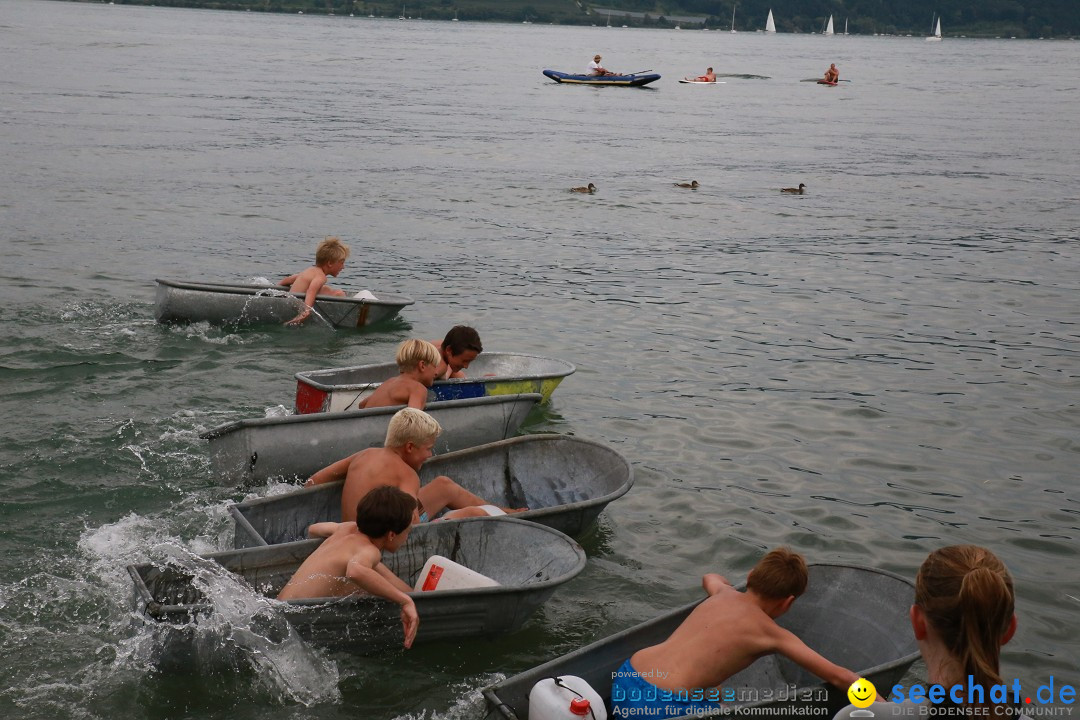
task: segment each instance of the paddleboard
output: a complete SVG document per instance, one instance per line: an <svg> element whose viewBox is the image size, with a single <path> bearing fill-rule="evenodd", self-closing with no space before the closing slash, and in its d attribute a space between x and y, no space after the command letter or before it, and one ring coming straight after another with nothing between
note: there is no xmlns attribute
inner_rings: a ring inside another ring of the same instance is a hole
<svg viewBox="0 0 1080 720"><path fill-rule="evenodd" d="M830 86L835 86L839 84L835 82L829 82L822 79L817 81L817 84L820 84Z"/></svg>
<svg viewBox="0 0 1080 720"><path fill-rule="evenodd" d="M677 82L685 84L706 84L710 85L721 84L726 84L726 81L717 81L713 82L692 80L685 79L681 79Z"/></svg>

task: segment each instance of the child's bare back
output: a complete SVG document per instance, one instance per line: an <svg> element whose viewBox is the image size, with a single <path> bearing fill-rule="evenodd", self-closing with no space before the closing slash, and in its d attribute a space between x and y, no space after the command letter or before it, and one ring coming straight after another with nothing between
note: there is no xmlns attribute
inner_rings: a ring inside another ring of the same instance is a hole
<svg viewBox="0 0 1080 720"><path fill-rule="evenodd" d="M706 688L717 686L729 677L747 667L759 657L776 650L776 631L781 629L762 609L743 593L724 582L715 594L699 604L669 638L658 645L638 651L631 657L631 664L639 671L649 668L664 668L665 676L655 675L652 682L663 689Z"/></svg>
<svg viewBox="0 0 1080 720"><path fill-rule="evenodd" d="M313 284L317 286L316 294L339 296L345 295L345 291L325 285L328 277L326 272L318 266L312 266L297 274L284 279L280 284L290 286L290 292L305 293Z"/></svg>
<svg viewBox="0 0 1080 720"><path fill-rule="evenodd" d="M335 597L348 595L359 590L358 586L348 579L348 569L351 562L358 562L369 568L375 568L381 561L381 553L366 536L359 532L355 522L338 523L336 529L303 563L279 594L277 599L284 600L302 598Z"/></svg>
<svg viewBox="0 0 1080 720"><path fill-rule="evenodd" d="M361 401L359 408L391 407L398 405L407 405L421 410L425 407L429 389L419 381L404 375L399 375L380 384L371 395Z"/></svg>
<svg viewBox="0 0 1080 720"><path fill-rule="evenodd" d="M328 275L337 276L344 267L350 249L336 237L327 237L317 249L315 265L307 268L299 273L283 278L278 284L289 288L291 292L305 293L304 306L296 317L286 324L293 325L302 323L310 314L317 296L322 295L342 297L346 292L326 285Z"/></svg>
<svg viewBox="0 0 1080 720"><path fill-rule="evenodd" d="M418 497L420 486L419 474L397 454L388 448L369 448L348 458L348 463L342 497L342 520L354 520L356 504L373 489L382 485L389 485L405 492L414 497Z"/></svg>
<svg viewBox="0 0 1080 720"><path fill-rule="evenodd" d="M372 394L360 403L359 408L391 407L397 405L405 405L420 410L425 407L429 389L435 380L439 361L438 350L425 340L405 340L399 345L396 355L396 363L399 369L399 375L380 384Z"/></svg>
<svg viewBox="0 0 1080 720"><path fill-rule="evenodd" d="M737 591L720 575L706 574L701 582L709 597L696 607L668 639L660 644L638 650L626 663L634 673L649 678L649 682L663 690L689 690L715 687L762 656L774 653L780 654L837 687L845 689L859 677L855 673L833 663L812 650L795 635L775 622L807 588L808 572L803 557L782 547L770 552L758 562L748 575L746 592ZM615 686L628 681L619 676L613 680L613 698Z"/></svg>

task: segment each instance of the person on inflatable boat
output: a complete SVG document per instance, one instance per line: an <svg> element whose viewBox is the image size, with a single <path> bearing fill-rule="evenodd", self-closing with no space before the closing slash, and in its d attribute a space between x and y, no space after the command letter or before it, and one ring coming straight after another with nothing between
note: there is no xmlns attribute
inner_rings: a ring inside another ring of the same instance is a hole
<svg viewBox="0 0 1080 720"><path fill-rule="evenodd" d="M617 73L609 71L604 68L600 65L601 55L598 54L594 56L593 61L589 63L588 72L587 74L595 76L607 76L616 75Z"/></svg>

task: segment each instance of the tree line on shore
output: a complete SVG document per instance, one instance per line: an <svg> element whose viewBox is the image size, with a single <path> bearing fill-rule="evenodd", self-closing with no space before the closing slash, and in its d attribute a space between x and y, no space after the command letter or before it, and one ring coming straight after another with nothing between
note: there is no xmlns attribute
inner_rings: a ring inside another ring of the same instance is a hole
<svg viewBox="0 0 1080 720"><path fill-rule="evenodd" d="M833 16L838 33L846 27L851 34L928 35L936 17L940 17L946 36L1040 38L1080 37L1080 3L1073 0L909 0L900 4L878 0L604 0L597 6L584 0L382 0L112 0L119 3L217 9L387 17L405 16L413 19L509 22L526 22L583 25L619 24L634 27L673 27L678 24L684 29L731 29L733 14L735 29L742 32L763 30L769 10L773 11L777 32L805 33L820 32L829 15ZM704 18L704 22L687 22L686 17ZM622 11L635 15L621 16Z"/></svg>

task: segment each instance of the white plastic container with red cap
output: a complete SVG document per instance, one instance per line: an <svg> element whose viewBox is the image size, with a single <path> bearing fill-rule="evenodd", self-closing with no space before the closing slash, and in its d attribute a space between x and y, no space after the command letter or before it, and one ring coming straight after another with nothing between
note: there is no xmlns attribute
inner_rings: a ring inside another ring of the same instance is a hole
<svg viewBox="0 0 1080 720"><path fill-rule="evenodd" d="M426 592L438 590L455 590L499 586L498 582L493 579L439 555L432 555L428 560L420 573L414 586L414 592Z"/></svg>
<svg viewBox="0 0 1080 720"><path fill-rule="evenodd" d="M534 685L529 696L529 720L607 720L607 712L602 698L586 681L579 677L570 675L565 675L552 678L545 678Z"/></svg>

